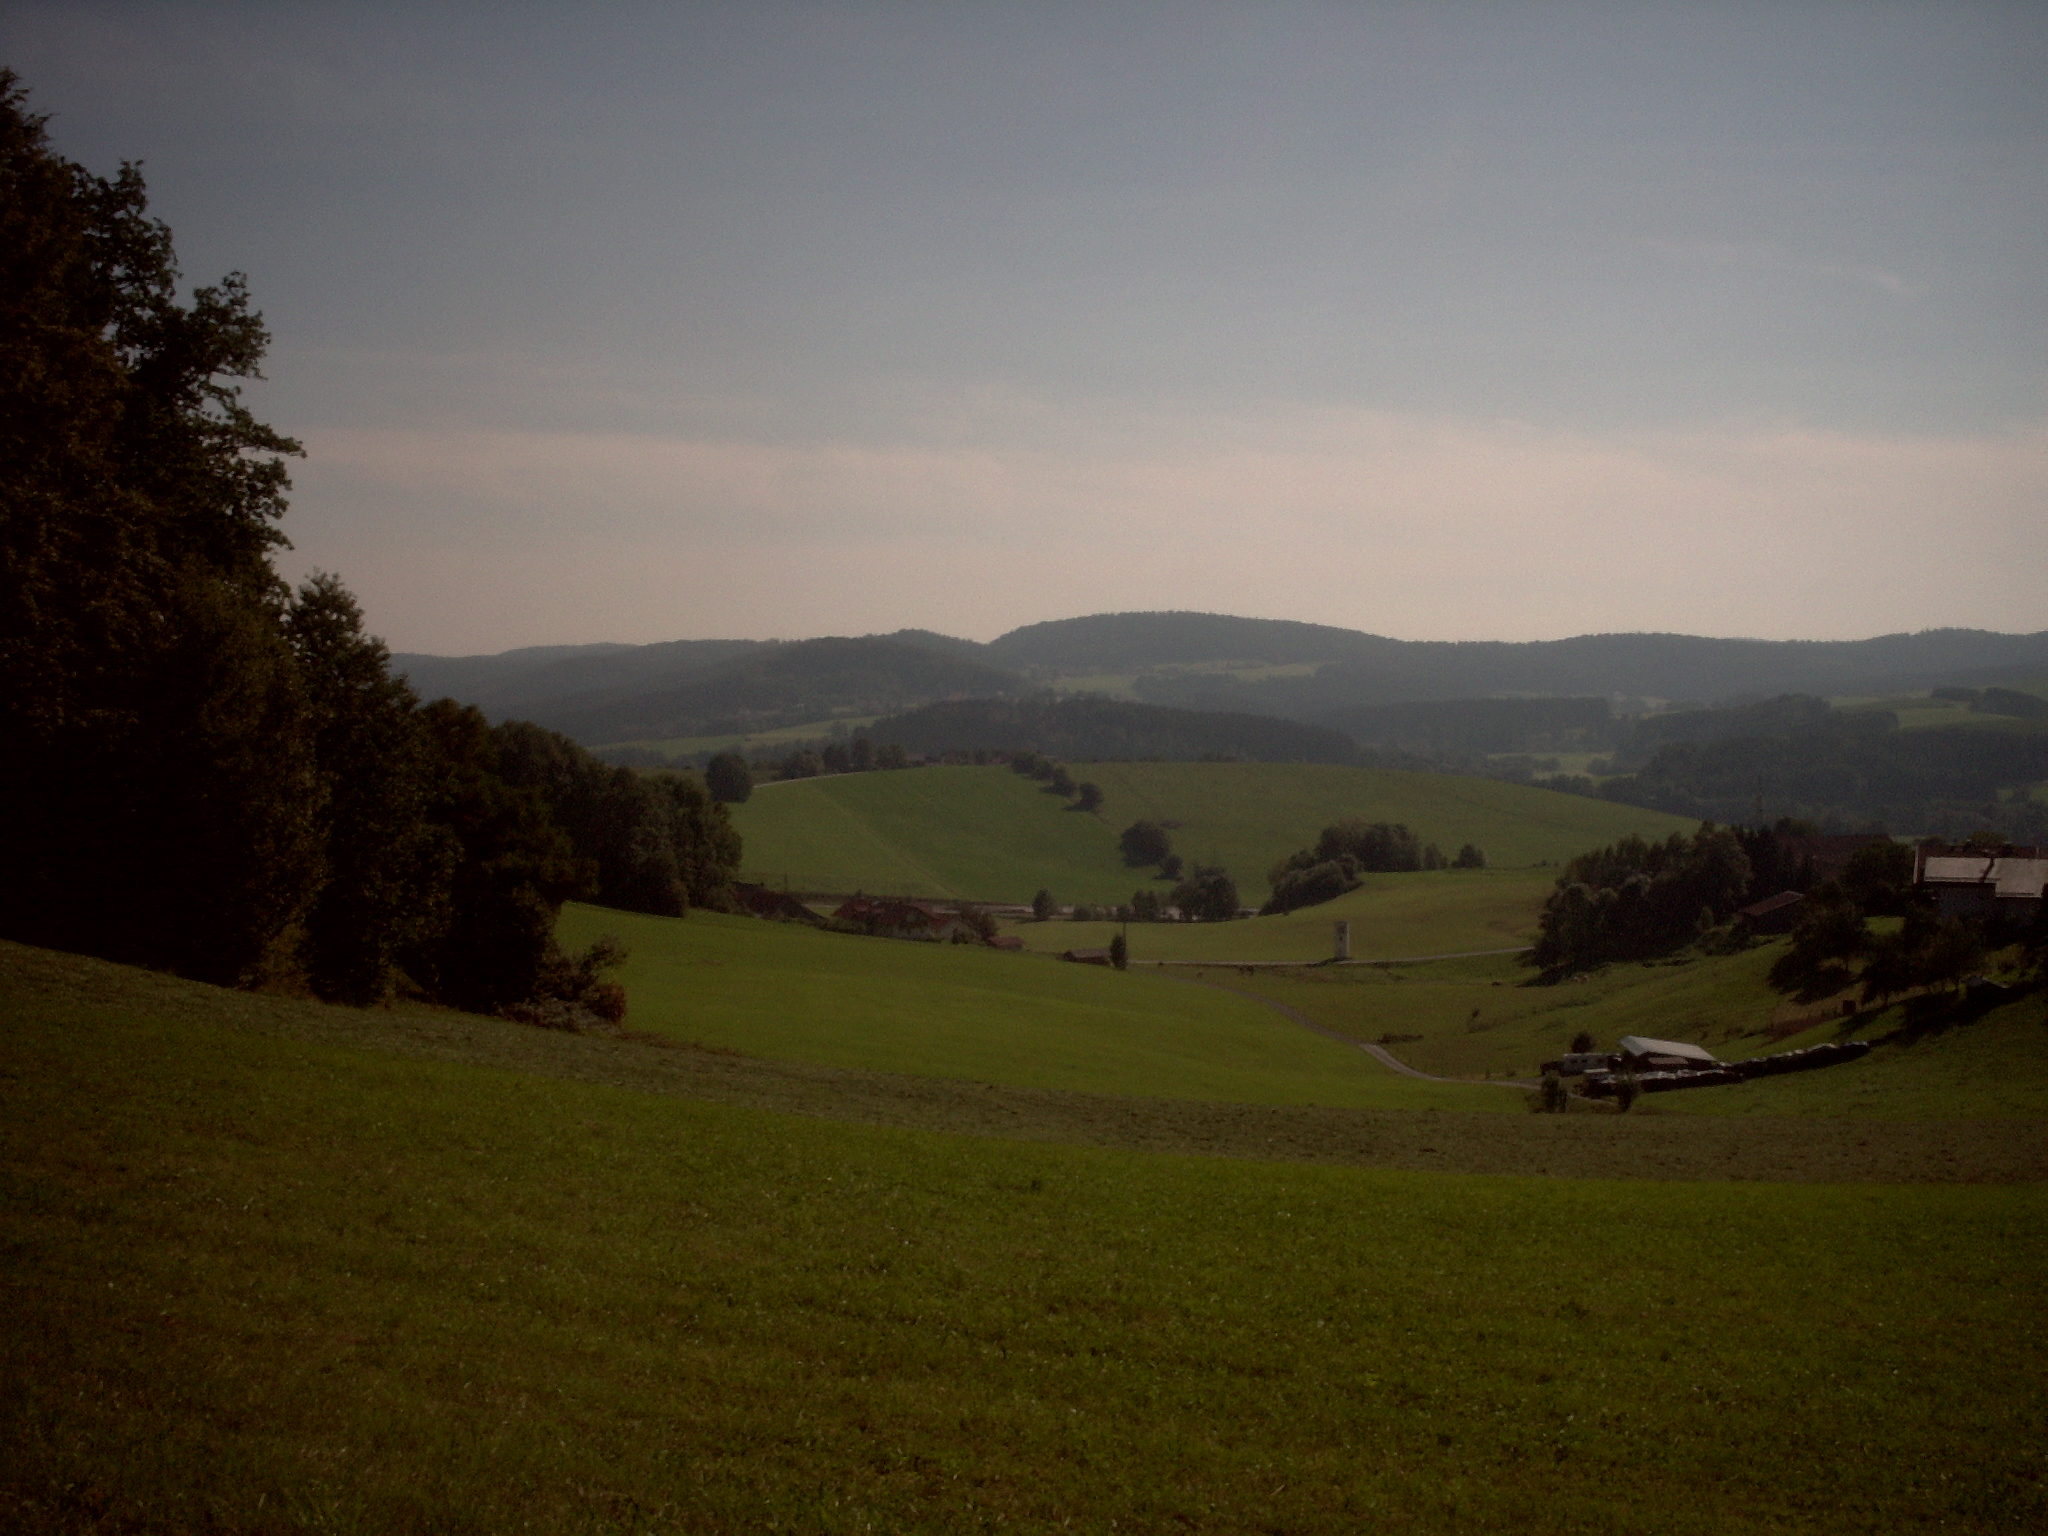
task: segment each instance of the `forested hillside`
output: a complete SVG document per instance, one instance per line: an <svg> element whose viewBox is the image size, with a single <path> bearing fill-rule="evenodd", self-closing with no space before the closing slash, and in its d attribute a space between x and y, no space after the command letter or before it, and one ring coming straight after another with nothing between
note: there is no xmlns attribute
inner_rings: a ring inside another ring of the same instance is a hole
<svg viewBox="0 0 2048 1536"><path fill-rule="evenodd" d="M1256 715L1176 710L1099 698L1040 696L1013 700L973 699L940 703L877 722L870 733L877 743L895 744L912 753L938 755L949 752L1030 750L1072 760L1133 759L1193 760L1207 756L1241 758L1254 761L1343 763L1360 756L1348 737L1327 728Z"/></svg>
<svg viewBox="0 0 2048 1536"><path fill-rule="evenodd" d="M249 413L240 382L255 377L269 338L239 275L181 297L169 229L149 216L143 182L132 164L109 181L55 155L11 74L0 72L0 695L0 936L241 985L266 984L361 1004L401 991L469 1009L617 1010L620 995L599 977L604 955L565 956L552 937L561 902L584 893L671 915L720 894L740 854L724 812L692 784L642 781L542 732L515 733L448 699L422 706L338 579L320 574L292 592L273 566L296 444Z"/></svg>

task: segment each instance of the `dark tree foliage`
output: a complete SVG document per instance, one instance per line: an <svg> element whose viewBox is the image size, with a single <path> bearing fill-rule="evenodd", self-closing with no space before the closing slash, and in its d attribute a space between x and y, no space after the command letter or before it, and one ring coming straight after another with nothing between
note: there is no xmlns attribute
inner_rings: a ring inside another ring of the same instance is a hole
<svg viewBox="0 0 2048 1536"><path fill-rule="evenodd" d="M236 275L180 304L169 230L148 216L142 179L132 165L104 180L54 154L12 73L0 71L0 793L10 810L0 827L0 930L21 939L109 955L228 983L256 978L276 966L319 881L318 791L298 674L279 626L285 595L267 563L288 482L280 458L298 447L250 416L233 381L255 376L267 336Z"/></svg>
<svg viewBox="0 0 2048 1536"><path fill-rule="evenodd" d="M587 878L537 796L504 783L483 716L445 702L422 711L337 579L323 574L292 595L269 563L289 484L281 460L298 447L248 414L235 381L254 377L268 338L238 275L179 302L169 230L147 216L142 180L131 165L109 181L55 156L10 73L0 72L0 791L12 813L0 823L0 933L219 981L306 985L323 997L361 1003L385 996L403 968L420 991L463 1007L499 1007L536 996L566 964L551 939L556 909Z"/></svg>
<svg viewBox="0 0 2048 1536"><path fill-rule="evenodd" d="M1349 818L1325 828L1312 848L1300 850L1275 864L1267 878L1274 891L1262 912L1281 913L1324 902L1358 887L1361 872L1398 872L1443 867L1443 857L1433 844L1425 845L1407 826Z"/></svg>
<svg viewBox="0 0 2048 1536"><path fill-rule="evenodd" d="M1487 859L1485 853L1476 844L1468 843L1462 846L1452 862L1451 867L1463 869L1482 869L1487 867Z"/></svg>
<svg viewBox="0 0 2048 1536"><path fill-rule="evenodd" d="M1189 921L1223 921L1235 918L1239 910L1239 899L1236 886L1226 870L1220 867L1198 865L1192 869L1187 879L1173 890L1171 901Z"/></svg>
<svg viewBox="0 0 2048 1536"><path fill-rule="evenodd" d="M825 772L837 775L852 772L852 760L850 751L844 743L832 742L824 746L819 754Z"/></svg>
<svg viewBox="0 0 2048 1536"><path fill-rule="evenodd" d="M1856 851L1841 875L1841 885L1848 896L1865 914L1879 916L1904 916L1911 910L1916 864L1914 848L1902 842L1872 843Z"/></svg>
<svg viewBox="0 0 2048 1536"><path fill-rule="evenodd" d="M1154 821L1141 819L1125 829L1119 836L1119 847L1126 864L1133 867L1158 865L1171 853L1171 842L1168 830Z"/></svg>
<svg viewBox="0 0 2048 1536"><path fill-rule="evenodd" d="M1031 905L1034 918L1041 922L1049 920L1056 912L1057 908L1056 902L1049 889L1042 888L1035 894Z"/></svg>
<svg viewBox="0 0 2048 1536"><path fill-rule="evenodd" d="M1078 792L1078 786L1070 772L1063 766L1054 766L1048 776L1047 784L1050 791L1063 797L1071 798Z"/></svg>
<svg viewBox="0 0 2048 1536"><path fill-rule="evenodd" d="M2009 793L2013 787L2048 779L2048 733L1962 729L1898 731L1894 716L1833 713L1794 735L1681 742L1665 746L1634 775L1608 780L1597 792L1605 798L1686 815L1731 820L1754 815L1759 802L1821 824L1905 826L1952 836L1990 827L2010 841L2048 841L2048 812L2029 798Z"/></svg>
<svg viewBox="0 0 2048 1536"><path fill-rule="evenodd" d="M785 779L799 779L821 776L825 770L825 764L818 753L809 749L801 749L788 755L779 765L780 776Z"/></svg>
<svg viewBox="0 0 2048 1536"><path fill-rule="evenodd" d="M1160 920L1162 904L1157 893L1144 889L1135 890L1128 907L1130 921L1153 922Z"/></svg>
<svg viewBox="0 0 2048 1536"><path fill-rule="evenodd" d="M1099 786L1091 781L1082 781L1077 785L1074 809L1085 812L1092 812L1098 810L1104 801L1104 793Z"/></svg>
<svg viewBox="0 0 2048 1536"><path fill-rule="evenodd" d="M553 822L568 835L578 855L596 865L594 899L603 905L666 916L682 916L691 905L725 907L739 863L740 845L725 810L693 782L677 775L652 776L602 763L566 737L527 722L512 721L494 729L499 773L512 785L538 791Z"/></svg>
<svg viewBox="0 0 2048 1536"><path fill-rule="evenodd" d="M361 1005L379 1001L387 992L400 951L446 926L448 890L460 852L451 829L427 822L425 810L432 774L431 756L410 687L388 671L388 654L382 642L364 633L359 606L337 579L323 573L299 590L286 617L286 630L303 679L324 816L325 881L307 915L300 961L309 985L322 998Z"/></svg>
<svg viewBox="0 0 2048 1536"><path fill-rule="evenodd" d="M596 874L590 861L578 859L570 839L550 822L545 800L536 788L512 786L498 772L498 747L482 712L443 699L418 713L431 760L426 818L453 836L458 853L449 885L447 921L402 952L404 969L436 996L460 1008L486 1012L533 998L556 953L552 933L561 902L589 891Z"/></svg>
<svg viewBox="0 0 2048 1536"><path fill-rule="evenodd" d="M736 752L723 752L713 756L706 765L704 772L706 786L713 798L723 804L745 803L751 796L753 785L752 773L744 758Z"/></svg>
<svg viewBox="0 0 2048 1536"><path fill-rule="evenodd" d="M1675 833L1661 844L1630 836L1611 846L1576 857L1567 866L1543 909L1538 940L1528 959L1549 976L1615 961L1664 954L1691 942L1698 935L1703 914L1718 922L1739 906L1749 890L1750 868L1740 840L1731 830L1704 825L1689 839Z"/></svg>
<svg viewBox="0 0 2048 1536"><path fill-rule="evenodd" d="M1863 914L1837 881L1825 882L1802 905L1787 948L1773 963L1768 978L1773 987L1810 1001L1836 993L1852 983L1851 964L1869 952L1874 941Z"/></svg>

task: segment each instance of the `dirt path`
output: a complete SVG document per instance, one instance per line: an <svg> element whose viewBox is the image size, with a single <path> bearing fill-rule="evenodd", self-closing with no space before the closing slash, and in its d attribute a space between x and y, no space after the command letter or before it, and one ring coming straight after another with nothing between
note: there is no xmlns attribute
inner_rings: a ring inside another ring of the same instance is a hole
<svg viewBox="0 0 2048 1536"><path fill-rule="evenodd" d="M1174 978L1227 993L1267 1006L1300 1026L1335 1042L1359 1049L1398 1074L1425 1081L1468 1086L1497 1086L1526 1090L1538 1085L1528 1081L1497 1079L1479 1080L1433 1076L1405 1064L1383 1047L1375 1043L1362 1041L1323 1025L1296 1009L1281 1002L1219 983L1188 978Z"/></svg>

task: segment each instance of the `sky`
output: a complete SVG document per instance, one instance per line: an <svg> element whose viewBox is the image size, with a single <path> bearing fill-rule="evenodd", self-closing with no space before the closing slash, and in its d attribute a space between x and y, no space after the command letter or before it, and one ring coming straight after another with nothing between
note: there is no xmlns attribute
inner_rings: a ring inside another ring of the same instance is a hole
<svg viewBox="0 0 2048 1536"><path fill-rule="evenodd" d="M2048 4L1133 4L199 5L9 0L0 45L62 153L103 174L138 159L192 283L243 270L274 337L255 411L302 442L282 569L338 571L393 649L458 655L540 644L938 630L985 640L1020 624L1109 610L1195 609L1334 624L1402 638L1527 640L1615 630L1834 639L1946 626L2048 630Z"/></svg>

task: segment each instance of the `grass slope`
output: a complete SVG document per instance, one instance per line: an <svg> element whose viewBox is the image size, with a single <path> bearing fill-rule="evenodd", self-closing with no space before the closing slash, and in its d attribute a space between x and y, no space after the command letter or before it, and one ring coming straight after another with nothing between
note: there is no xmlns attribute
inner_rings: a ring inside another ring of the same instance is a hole
<svg viewBox="0 0 2048 1536"><path fill-rule="evenodd" d="M1738 1060L1844 1037L1883 1041L1864 1061L1808 1074L1645 1098L1638 1111L1703 1115L1837 1116L1898 1121L2048 1121L2048 1010L2039 994L2024 996L1975 1020L1919 1027L1920 1005L1903 1004L1774 1039L1765 1030L1785 1002L1764 980L1783 940L1735 956L1605 968L1583 981L1542 987L1528 985L1528 971L1505 960L1457 962L1402 968L1334 968L1275 974L1204 973L1220 984L1297 1008L1322 1025L1364 1040L1413 1035L1389 1046L1399 1058L1424 1071L1445 1075L1528 1075L1585 1029L1606 1050L1628 1033L1702 1043L1723 1059Z"/></svg>
<svg viewBox="0 0 2048 1536"><path fill-rule="evenodd" d="M1547 870L1488 870L1369 875L1359 889L1328 903L1290 913L1220 924L1132 924L1127 931L1133 961L1314 961L1333 955L1333 920L1350 922L1352 955L1360 959L1396 958L1505 949L1533 943L1541 904L1555 882ZM1105 947L1121 927L1115 923L1025 920L1004 925L1033 951L1057 953L1071 947Z"/></svg>
<svg viewBox="0 0 2048 1536"><path fill-rule="evenodd" d="M699 912L682 921L573 905L562 914L561 937L577 947L608 931L624 939L632 955L622 975L635 1028L772 1059L1094 1093L1255 1103L1520 1111L1521 1105L1499 1089L1423 1083L1394 1074L1362 1053L1319 1037L1246 1000L1154 975L1068 965L974 946L941 946L818 932L804 927Z"/></svg>
<svg viewBox="0 0 2048 1536"><path fill-rule="evenodd" d="M1152 874L1126 868L1116 854L1116 834L1140 817L1177 823L1173 845L1189 861L1219 861L1232 871L1248 903L1264 900L1266 871L1281 857L1312 842L1322 827L1347 815L1405 823L1449 853L1473 841L1502 869L1555 864L1633 831L1658 837L1694 824L1665 814L1491 780L1326 765L1222 763L1101 763L1075 766L1076 777L1097 782L1107 797L1098 814L1083 814L1004 768L953 767L823 778L769 787L734 809L748 870L818 890L888 890L999 901L1024 901L1043 886L1065 901L1119 902Z"/></svg>
<svg viewBox="0 0 2048 1536"><path fill-rule="evenodd" d="M2048 1524L2046 1191L2042 1188L1622 1184L1379 1172L1035 1146L833 1124L439 1061L406 1060L238 1029L205 989L165 986L154 1005L112 1005L79 988L7 993L1 1079L0 1522L34 1531L1003 1530L1806 1532L2022 1531Z"/></svg>

